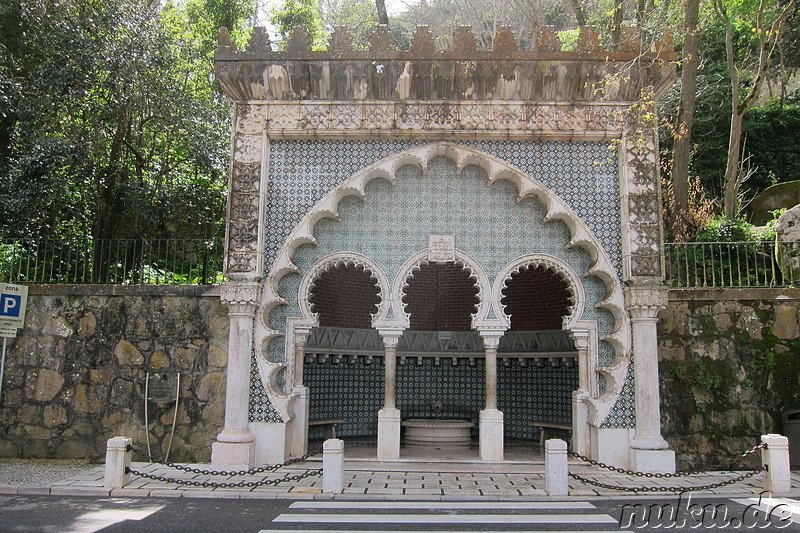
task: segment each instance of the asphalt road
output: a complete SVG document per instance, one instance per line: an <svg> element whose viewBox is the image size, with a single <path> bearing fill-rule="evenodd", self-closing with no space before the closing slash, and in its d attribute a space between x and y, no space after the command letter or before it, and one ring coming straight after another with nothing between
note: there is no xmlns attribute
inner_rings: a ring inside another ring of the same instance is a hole
<svg viewBox="0 0 800 533"><path fill-rule="evenodd" d="M800 503L791 500L702 498L687 497L658 499L592 500L561 502L501 502L493 501L447 502L311 500L255 500L63 497L43 496L0 496L0 532L51 532L55 533L124 532L261 533L329 531L410 532L473 532L490 533L502 531L596 532L615 531L787 531L800 532Z"/></svg>

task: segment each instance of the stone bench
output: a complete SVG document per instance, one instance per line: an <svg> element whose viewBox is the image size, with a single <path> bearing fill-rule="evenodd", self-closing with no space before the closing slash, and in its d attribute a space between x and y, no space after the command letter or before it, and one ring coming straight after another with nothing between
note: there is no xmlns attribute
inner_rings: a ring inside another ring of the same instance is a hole
<svg viewBox="0 0 800 533"><path fill-rule="evenodd" d="M536 422L536 421L531 424L540 430L540 447L544 448L544 444L551 436L552 430L556 430L569 431L571 436L572 429L573 429L571 424L556 423L550 422ZM571 449L571 437L569 443Z"/></svg>
<svg viewBox="0 0 800 533"><path fill-rule="evenodd" d="M345 422L341 419L320 419L318 420L310 420L308 424L309 428L315 426L320 426L323 428L324 438L327 439L336 439L336 426Z"/></svg>

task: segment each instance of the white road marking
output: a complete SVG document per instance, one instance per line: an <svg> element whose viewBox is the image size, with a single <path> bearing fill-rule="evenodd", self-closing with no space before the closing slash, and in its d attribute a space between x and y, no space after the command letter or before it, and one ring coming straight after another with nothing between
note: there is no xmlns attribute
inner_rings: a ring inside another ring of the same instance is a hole
<svg viewBox="0 0 800 533"><path fill-rule="evenodd" d="M735 499L731 501L747 506L750 509L757 509L763 512L764 516L758 516L742 517L754 520L758 519L762 520L769 517L779 522L778 527L784 524L787 526L791 523L800 523L800 502L787 498L755 497L743 499Z"/></svg>
<svg viewBox="0 0 800 533"><path fill-rule="evenodd" d="M282 529L280 530L274 529L259 530L259 533L286 533L290 531L294 533L354 533L353 529L343 530L334 530L306 529L300 530L294 529L290 530ZM449 530L445 531L441 530L436 531L430 530L425 530L425 533L476 533L475 530ZM547 529L545 533L588 533L587 530L551 530ZM391 530L380 530L370 529L365 531L372 533L407 533L403 531L395 529ZM483 530L479 533L529 533L517 530L513 532L505 531L496 531L498 530L488 531ZM614 529L613 533L634 533L630 530L620 530ZM595 529L591 532L599 533L605 530L599 530Z"/></svg>
<svg viewBox="0 0 800 533"><path fill-rule="evenodd" d="M526 514L522 515L512 514L489 515L483 514L439 515L378 514L309 514L299 513L297 514L282 514L275 518L272 522L287 523L360 523L429 524L554 524L562 523L579 524L617 523L617 520L606 514Z"/></svg>
<svg viewBox="0 0 800 533"><path fill-rule="evenodd" d="M445 502L441 501L423 502L401 502L377 501L373 502L337 501L311 501L303 502L299 501L291 504L289 508L316 509L420 509L443 510L465 509L469 510L480 509L512 509L531 510L554 509L564 510L595 509L594 505L588 502Z"/></svg>

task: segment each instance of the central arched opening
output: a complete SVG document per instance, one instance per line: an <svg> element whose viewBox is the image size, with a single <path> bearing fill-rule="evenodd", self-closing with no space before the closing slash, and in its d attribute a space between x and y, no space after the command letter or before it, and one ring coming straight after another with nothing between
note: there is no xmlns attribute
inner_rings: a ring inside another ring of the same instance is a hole
<svg viewBox="0 0 800 533"><path fill-rule="evenodd" d="M382 354L381 341L377 331L371 328L372 317L377 311L381 300L379 287L373 273L361 265L350 263L338 263L322 272L314 282L309 293L310 310L318 316L318 326L312 330L306 343L304 363L304 380L309 389L309 439L322 438L335 422L338 437L374 437L377 433L375 414L383 403L383 368L378 355Z"/></svg>
<svg viewBox="0 0 800 533"><path fill-rule="evenodd" d="M478 289L475 278L470 270L459 262L423 263L413 270L404 287L402 300L405 312L409 315L409 325L398 345L397 402L404 419L462 420L471 422L474 426L470 431L466 429L461 444L469 444L477 432L479 412L483 407L485 382L482 358L483 348L481 338L472 329L472 318L479 304ZM407 426L406 437L410 430Z"/></svg>
<svg viewBox="0 0 800 533"><path fill-rule="evenodd" d="M501 302L510 320L510 325L498 349L502 362L498 367L499 409L505 413L506 436L511 438L540 440L542 431L566 433L572 426L572 392L578 388L578 374L577 353L567 330L561 328L571 309L573 296L568 283L561 275L544 265L531 264L511 273L505 282Z"/></svg>

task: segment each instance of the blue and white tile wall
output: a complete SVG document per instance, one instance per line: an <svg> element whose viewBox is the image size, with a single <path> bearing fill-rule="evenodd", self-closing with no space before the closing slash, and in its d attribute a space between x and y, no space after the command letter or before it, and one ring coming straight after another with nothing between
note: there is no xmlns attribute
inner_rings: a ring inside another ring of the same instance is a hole
<svg viewBox="0 0 800 533"><path fill-rule="evenodd" d="M546 210L537 200L530 198L516 204L517 189L504 180L487 187L485 173L476 167L469 167L457 176L453 162L442 158L432 161L424 177L414 166L400 169L394 188L384 180L374 180L367 186L367 202L351 196L339 203L340 221L326 219L317 224L315 234L321 246L306 245L297 250L293 261L303 270L327 254L344 250L359 252L377 261L391 280L407 257L427 247L429 233L455 233L457 247L475 258L492 278L507 261L526 253L548 253L561 258L582 273L591 261L582 249L563 249L570 237L567 229L561 222L541 223ZM621 263L618 178L616 155L606 142L561 142L475 141L462 144L500 158L537 178L567 202L595 233L619 272ZM354 141L302 141L272 141L270 153L265 266L268 271L280 247L305 214L330 191L367 165L425 142L396 140ZM582 278L588 303L583 318L597 320L601 335L613 329L613 319L607 311L593 307L605 297L605 286L597 277ZM274 328L283 330L286 316L298 316L297 293L300 276L290 274L282 280L280 292L291 304L275 308L269 319ZM279 421L252 365L250 416L252 421ZM633 423L632 401L625 395L612 412L613 427L630 427ZM344 389L360 389L358 374L349 380L340 375L335 383ZM600 364L607 364L614 357L612 348L601 341ZM277 361L283 360L283 340L271 344L270 355ZM506 405L511 412L530 410L527 396L520 397L517 405ZM563 380L570 392L577 386L564 376ZM330 414L312 412L312 417L334 417ZM483 377L475 377L475 386L483 387ZM377 401L369 395L363 400L371 405ZM351 431L364 431L360 422ZM380 408L379 401L371 416ZM560 387L555 380L550 385Z"/></svg>
<svg viewBox="0 0 800 533"><path fill-rule="evenodd" d="M479 411L485 407L485 368L482 360L476 360L474 365L470 365L467 359L459 359L454 366L449 358L441 358L437 365L432 358L424 358L419 365L416 358L409 358L398 365L397 404L404 418L422 418L469 419L475 424L474 434L477 435ZM337 435L343 437L368 437L377 435L377 412L383 405L383 366L380 359L375 359L368 365L361 359L354 363L311 363L306 365L304 373L306 385L310 388L310 419L341 419L345 421L337 429ZM523 368L515 361L508 366L501 363L498 369L498 408L504 412L505 434L508 438L537 440L539 436L533 422L553 422L570 423L572 391L578 387L577 367L547 365L539 367L532 363ZM322 432L312 428L311 438L322 437ZM442 409L438 412L432 408L433 402L441 402Z"/></svg>

